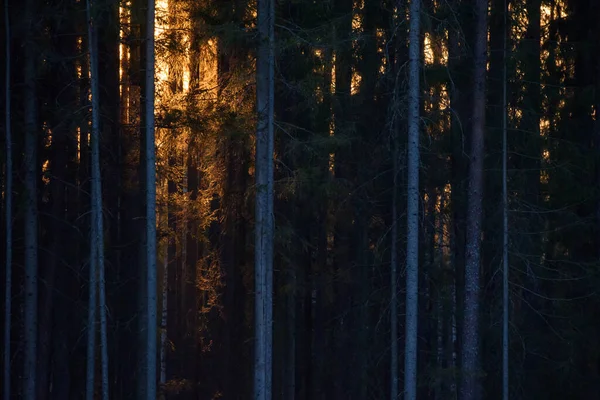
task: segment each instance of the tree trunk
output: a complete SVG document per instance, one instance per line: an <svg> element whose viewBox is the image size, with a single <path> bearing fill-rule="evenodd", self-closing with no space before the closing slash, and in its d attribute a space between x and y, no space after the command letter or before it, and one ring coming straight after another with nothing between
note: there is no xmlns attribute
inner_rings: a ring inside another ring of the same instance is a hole
<svg viewBox="0 0 600 400"><path fill-rule="evenodd" d="M405 399L416 400L417 394L417 356L418 314L418 287L419 223L419 142L420 108L419 83L420 77L419 73L420 53L420 16L421 0L413 0L410 4L409 52L408 127L408 159L407 218L406 290L405 357L404 385Z"/></svg>
<svg viewBox="0 0 600 400"><path fill-rule="evenodd" d="M93 16L95 11L92 4L92 0L87 0L88 31L88 42L90 58L92 111L92 130L90 139L91 151L91 194L92 200L90 254L90 297L88 326L90 338L95 336L95 309L96 298L92 298L97 290L91 286L97 284L98 291L100 326L101 376L102 400L108 400L109 395L108 372L108 350L106 304L104 260L104 242L100 161L100 112L99 67L97 33L97 21ZM94 340L90 339L88 351L88 396L93 396L93 368L95 356Z"/></svg>
<svg viewBox="0 0 600 400"><path fill-rule="evenodd" d="M169 281L168 277L169 271L169 202L168 179L165 179L164 191L165 195L165 202L160 219L161 230L164 237L163 252L163 269L161 297L161 316L160 339L160 366L159 389L159 398L164 399L167 379L167 365L168 311L168 287Z"/></svg>
<svg viewBox="0 0 600 400"><path fill-rule="evenodd" d="M6 149L5 192L5 243L6 247L5 260L5 299L4 324L3 379L4 384L3 393L3 398L7 400L11 398L11 367L10 363L11 353L11 324L12 316L11 312L12 306L12 192L13 172L12 149L11 110L11 36L8 0L4 1L6 46L5 73L5 142Z"/></svg>
<svg viewBox="0 0 600 400"><path fill-rule="evenodd" d="M254 400L270 400L272 396L271 392L272 380L272 281L274 225L273 212L273 158L274 134L274 0L258 0L258 29L260 42L257 57L257 106L258 120L256 146L256 206L255 229L255 345Z"/></svg>
<svg viewBox="0 0 600 400"><path fill-rule="evenodd" d="M465 294L461 366L462 372L461 399L466 400L480 399L482 393L479 381L480 365L479 349L480 345L479 307L480 295L480 251L482 214L483 179L484 134L485 112L485 89L487 46L487 16L488 6L486 0L476 0L475 7L476 28L475 33L474 58L474 81L471 148L468 197L465 275Z"/></svg>
<svg viewBox="0 0 600 400"><path fill-rule="evenodd" d="M87 343L86 396L86 400L93 400L95 396L95 369L96 347L95 343L96 333L97 294L98 278L97 271L98 236L96 220L96 215L99 211L96 207L96 185L94 172L95 168L94 162L95 160L94 147L98 138L99 128L99 112L98 108L99 102L98 96L97 71L97 50L95 38L95 27L92 18L92 9L91 0L87 0L86 4L87 14L88 42L90 70L92 105L92 129L90 137L90 144L92 156L91 205L90 238L89 277L88 322L87 329L88 339Z"/></svg>
<svg viewBox="0 0 600 400"><path fill-rule="evenodd" d="M26 36L25 47L25 69L24 73L25 83L25 202L24 218L25 226L25 281L24 292L25 296L24 307L24 362L23 385L23 399L28 400L34 400L36 395L37 318L38 296L38 226L37 189L38 169L37 150L39 133L37 129L36 60L36 53L35 44L33 40L34 30L35 0L27 0L25 7Z"/></svg>
<svg viewBox="0 0 600 400"><path fill-rule="evenodd" d="M502 148L502 160L503 210L503 253L502 257L503 261L503 309L502 356L503 360L502 379L502 396L503 400L509 400L509 278L508 223L507 159L508 159L507 145L507 134L508 128L507 111L507 44L509 31L508 18L508 0L504 0L503 70L502 95L502 129L503 133Z"/></svg>
<svg viewBox="0 0 600 400"><path fill-rule="evenodd" d="M156 161L155 152L154 95L155 84L154 79L155 60L154 41L155 0L148 0L146 32L146 66L145 75L146 81L145 108L146 116L145 149L146 215L146 252L147 274L147 338L146 361L146 399L151 400L156 400L157 334L157 284L156 261L156 176L155 165Z"/></svg>
<svg viewBox="0 0 600 400"><path fill-rule="evenodd" d="M399 384L398 339L398 281L397 270L398 266L397 257L397 250L398 230L397 223L398 219L397 214L397 186L398 164L398 144L397 131L394 126L393 150L392 154L393 162L392 210L391 231L390 266L390 285L391 289L390 312L390 350L391 354L390 363L390 400L397 400L399 397Z"/></svg>

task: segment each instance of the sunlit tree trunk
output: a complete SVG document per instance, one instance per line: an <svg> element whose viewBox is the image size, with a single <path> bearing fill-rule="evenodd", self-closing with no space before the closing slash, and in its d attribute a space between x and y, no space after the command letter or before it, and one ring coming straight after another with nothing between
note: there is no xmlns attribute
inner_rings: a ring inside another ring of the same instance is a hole
<svg viewBox="0 0 600 400"><path fill-rule="evenodd" d="M145 99L146 125L145 147L146 163L145 173L146 201L146 252L147 274L147 338L146 361L146 399L151 400L156 400L157 334L157 283L156 260L156 174L155 166L156 160L155 154L154 93L155 85L154 81L155 59L154 38L155 0L148 0L146 32L146 69L145 73L146 87Z"/></svg>
<svg viewBox="0 0 600 400"><path fill-rule="evenodd" d="M412 0L410 4L409 52L408 127L408 166L407 209L407 242L406 265L406 290L405 357L404 384L405 400L415 400L417 396L417 355L418 293L419 219L419 136L420 114L419 82L420 47L420 24L421 0Z"/></svg>
<svg viewBox="0 0 600 400"><path fill-rule="evenodd" d="M466 253L465 274L465 290L462 350L461 359L462 378L460 391L462 400L475 400L481 398L481 389L478 375L480 368L480 329L479 325L480 293L480 247L482 227L483 167L484 144L485 102L485 90L487 50L487 19L488 5L486 0L476 0L475 7L475 28L474 63L473 77L474 81L472 119L472 129L468 195Z"/></svg>
<svg viewBox="0 0 600 400"><path fill-rule="evenodd" d="M35 400L36 394L37 317L38 297L38 221L37 198L37 181L38 177L37 162L38 131L37 131L36 62L36 51L33 36L35 20L34 16L37 2L33 0L28 0L25 4L26 37L25 48L25 68L24 72L25 90L25 171L25 205L24 209L25 235L25 278L24 293L25 297L24 306L24 355L23 396L24 400Z"/></svg>
<svg viewBox="0 0 600 400"><path fill-rule="evenodd" d="M259 44L257 58L257 107L258 119L256 145L256 206L255 229L255 337L254 400L270 400L272 383L272 291L274 219L273 210L273 160L274 136L274 0L258 0L258 20Z"/></svg>
<svg viewBox="0 0 600 400"><path fill-rule="evenodd" d="M8 0L5 0L4 4L5 30L6 40L5 49L6 53L5 66L5 147L6 151L5 188L5 243L6 247L5 260L5 290L4 333L3 366L3 398L7 400L11 398L11 367L10 363L11 351L11 324L12 316L11 312L12 304L12 184L13 178L11 114L11 35Z"/></svg>

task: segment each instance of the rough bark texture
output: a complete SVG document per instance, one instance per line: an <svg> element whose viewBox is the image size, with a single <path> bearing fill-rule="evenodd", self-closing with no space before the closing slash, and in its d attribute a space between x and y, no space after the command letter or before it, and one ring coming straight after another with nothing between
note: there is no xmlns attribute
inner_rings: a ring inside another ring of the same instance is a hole
<svg viewBox="0 0 600 400"><path fill-rule="evenodd" d="M274 83L273 79L274 69L274 0L258 0L258 19L259 45L257 59L257 104L258 120L256 146L256 208L255 231L255 349L254 400L271 400L272 332L272 282L274 225L273 214L273 154L274 140L273 111Z"/></svg>
<svg viewBox="0 0 600 400"><path fill-rule="evenodd" d="M487 51L487 0L477 0L475 4L476 21L474 53L474 71L473 75L474 83L471 144L468 198L465 274L465 297L461 365L462 371L461 400L473 400L481 398L481 387L479 382L480 364L479 356L480 336L479 316L480 286L480 247L482 228L483 170L484 142L485 107L485 86Z"/></svg>
<svg viewBox="0 0 600 400"><path fill-rule="evenodd" d="M397 138L394 139L393 160L393 176L392 215L390 261L390 288L391 292L390 309L390 350L391 354L390 361L390 399L394 400L398 398L399 394L398 347L398 283L397 281L398 277L397 270L398 266L397 257L397 242L398 238L397 215L397 189L398 161Z"/></svg>
<svg viewBox="0 0 600 400"><path fill-rule="evenodd" d="M145 99L146 127L145 144L146 166L145 171L146 193L146 252L147 274L147 337L146 360L146 399L151 400L156 399L157 337L157 294L156 229L156 172L154 107L155 73L154 29L155 11L154 0L148 0L146 32L146 69L145 74L146 86Z"/></svg>
<svg viewBox="0 0 600 400"><path fill-rule="evenodd" d="M421 4L420 0L413 0L410 5L409 57L408 124L408 158L407 219L406 287L406 321L405 326L406 332L404 385L405 399L412 400L417 399L417 370L418 302L419 224L419 137L420 115L419 83L420 45L420 20Z"/></svg>
<svg viewBox="0 0 600 400"><path fill-rule="evenodd" d="M98 284L98 304L100 323L101 386L102 399L107 400L109 396L108 371L108 348L104 259L104 235L102 205L102 191L100 165L100 101L99 78L99 65L97 31L98 22L94 17L95 11L92 7L92 0L87 0L88 24L88 36L90 57L91 79L92 111L91 154L92 214L90 245L91 260L90 265L90 286ZM88 325L92 338L95 334L95 321L90 318L91 324ZM95 351L92 339L92 346L89 350L88 357L95 358ZM94 315L96 311L91 309L95 304L96 299L90 302L90 314ZM90 290L90 301L95 290ZM91 372L93 377L93 361L91 362L92 368ZM91 390L88 386L88 397ZM93 382L93 378L90 383L88 379L88 385ZM92 277L92 273L98 274Z"/></svg>

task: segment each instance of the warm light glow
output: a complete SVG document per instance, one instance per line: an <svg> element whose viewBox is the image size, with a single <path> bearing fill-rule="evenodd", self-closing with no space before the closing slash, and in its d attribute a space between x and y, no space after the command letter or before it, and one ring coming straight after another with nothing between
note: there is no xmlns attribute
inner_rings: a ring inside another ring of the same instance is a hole
<svg viewBox="0 0 600 400"><path fill-rule="evenodd" d="M42 175L42 182L47 185L48 184L50 183L50 178L48 173L50 162L49 160L45 160L42 167L43 174Z"/></svg>
<svg viewBox="0 0 600 400"><path fill-rule="evenodd" d="M167 15L168 9L168 0L156 0L155 34L155 40L161 40L165 36L168 26L164 19L159 16ZM155 74L157 81L158 79L157 85L161 85L168 80L168 76L169 70L168 65L166 61L163 57L156 57Z"/></svg>
<svg viewBox="0 0 600 400"><path fill-rule="evenodd" d="M549 150L545 149L545 151L544 149L542 153L543 159L543 160L547 162L550 158L550 154Z"/></svg>
<svg viewBox="0 0 600 400"><path fill-rule="evenodd" d="M550 120L543 117L542 118L541 116L539 125L540 135L543 137L547 136L548 132L549 134L550 126Z"/></svg>
<svg viewBox="0 0 600 400"><path fill-rule="evenodd" d="M330 174L333 178L334 175L335 167L335 153L330 153L329 156L329 163L328 161ZM335 124L333 118L332 119L329 126L329 133L330 137L334 136L335 128Z"/></svg>
<svg viewBox="0 0 600 400"><path fill-rule="evenodd" d="M332 60L331 79L331 93L335 93L336 87L336 70L335 66L336 62L336 56L335 51L332 56Z"/></svg>
<svg viewBox="0 0 600 400"><path fill-rule="evenodd" d="M434 55L431 42L430 34L427 31L424 35L424 61L426 65L432 65L434 62Z"/></svg>
<svg viewBox="0 0 600 400"><path fill-rule="evenodd" d="M119 46L119 61L123 60L125 50L125 46L123 42L122 43L123 37L123 31L121 28L120 33L120 38L121 40ZM119 82L122 82L123 78L123 66L121 62L119 64ZM124 17L124 10L122 6L119 6L119 18L121 21ZM123 88L121 83L120 88L120 95L122 95L122 92Z"/></svg>
<svg viewBox="0 0 600 400"><path fill-rule="evenodd" d="M377 48L377 52L381 57L381 63L379 69L380 74L385 74L387 64L386 49L386 41L385 30L381 28L376 29Z"/></svg>
<svg viewBox="0 0 600 400"><path fill-rule="evenodd" d="M218 59L217 55L218 49L218 43L216 39L209 39L204 47L202 47L200 51L200 88L205 91L209 96L216 97L218 89Z"/></svg>
<svg viewBox="0 0 600 400"><path fill-rule="evenodd" d="M183 87L183 91L186 92L189 90L190 78L190 73L189 66L184 67L182 82Z"/></svg>
<svg viewBox="0 0 600 400"><path fill-rule="evenodd" d="M77 136L77 160L80 161L81 157L80 155L81 151L81 129L79 126L76 128Z"/></svg>
<svg viewBox="0 0 600 400"><path fill-rule="evenodd" d="M353 71L351 81L351 95L356 95L359 91L362 80L362 76L356 71Z"/></svg>
<svg viewBox="0 0 600 400"><path fill-rule="evenodd" d="M517 122L515 123L519 123L521 121L522 117L522 110L518 108L513 107L509 107L508 110L508 114L511 120Z"/></svg>
<svg viewBox="0 0 600 400"><path fill-rule="evenodd" d="M353 15L352 24L352 30L355 31L360 31L362 28L362 15L357 13Z"/></svg>
<svg viewBox="0 0 600 400"><path fill-rule="evenodd" d="M354 3L354 12L352 20L352 30L356 32L358 32L362 30L363 21L363 17L361 12L355 12L362 10L364 6L364 1L362 0L355 0Z"/></svg>
<svg viewBox="0 0 600 400"><path fill-rule="evenodd" d="M540 172L540 183L543 184L547 184L549 181L549 175L546 169L542 169ZM544 164L548 164L550 160L550 153L548 149L544 149L542 153L542 159Z"/></svg>

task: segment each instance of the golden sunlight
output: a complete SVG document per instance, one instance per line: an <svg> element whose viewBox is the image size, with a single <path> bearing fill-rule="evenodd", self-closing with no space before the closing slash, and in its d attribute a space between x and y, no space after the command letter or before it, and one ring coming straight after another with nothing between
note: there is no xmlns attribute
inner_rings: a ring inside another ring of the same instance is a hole
<svg viewBox="0 0 600 400"><path fill-rule="evenodd" d="M200 74L201 80L200 85L203 90L206 90L209 95L216 96L218 87L218 60L217 55L218 47L218 43L216 39L209 39L206 45L201 49L200 60ZM187 69L189 72L189 67Z"/></svg>
<svg viewBox="0 0 600 400"><path fill-rule="evenodd" d="M424 35L424 61L426 65L432 65L434 62L434 55L432 47L431 39L430 35L427 31Z"/></svg>
<svg viewBox="0 0 600 400"><path fill-rule="evenodd" d="M356 95L359 91L362 80L362 76L356 71L352 71L351 86L351 95Z"/></svg>
<svg viewBox="0 0 600 400"><path fill-rule="evenodd" d="M155 39L159 40L165 36L168 27L168 23L164 22L164 18L159 17L163 15L167 15L168 11L168 0L157 0L156 3L155 32ZM155 73L159 85L165 84L163 83L167 81L169 71L167 62L162 57L156 57Z"/></svg>

